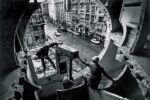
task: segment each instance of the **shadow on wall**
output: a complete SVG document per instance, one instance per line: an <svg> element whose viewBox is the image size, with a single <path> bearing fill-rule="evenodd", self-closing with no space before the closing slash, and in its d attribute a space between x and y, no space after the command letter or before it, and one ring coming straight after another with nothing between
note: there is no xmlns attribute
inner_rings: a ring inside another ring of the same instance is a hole
<svg viewBox="0 0 150 100"><path fill-rule="evenodd" d="M109 1L108 6L106 6L107 9L110 15L112 22L112 30L121 29L118 31L120 31L124 30L122 29L122 25L120 23L119 19L122 6L122 4L123 0L107 0Z"/></svg>

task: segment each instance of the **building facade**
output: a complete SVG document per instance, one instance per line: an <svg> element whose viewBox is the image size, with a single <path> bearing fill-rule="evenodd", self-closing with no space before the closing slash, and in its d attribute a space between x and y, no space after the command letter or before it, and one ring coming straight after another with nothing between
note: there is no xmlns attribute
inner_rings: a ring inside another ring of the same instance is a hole
<svg viewBox="0 0 150 100"><path fill-rule="evenodd" d="M65 29L65 30L70 27L70 25L72 22L72 14L70 10L71 10L71 5L70 7L71 3L70 0L55 0L55 4L54 2L55 6L56 12L56 18L57 26L63 28L61 29Z"/></svg>
<svg viewBox="0 0 150 100"><path fill-rule="evenodd" d="M43 15L41 7L35 11L32 15L29 21L26 31L25 38L26 46L30 48L31 48L37 45L43 44L45 41L45 35L44 26L44 22Z"/></svg>
<svg viewBox="0 0 150 100"><path fill-rule="evenodd" d="M60 22L62 22L66 19L65 18L64 14L65 16L64 11L64 0L57 0L53 1L55 2L56 16L56 20Z"/></svg>
<svg viewBox="0 0 150 100"><path fill-rule="evenodd" d="M86 32L90 29L91 29L90 23L93 22L94 22L95 18L95 16L96 16L94 12L95 12L95 9L93 9L92 6L96 7L94 6L96 5L94 1L84 0L72 0L72 24L73 22L72 27L73 31L79 32L81 34L89 34ZM91 13L91 10L93 12ZM94 15L90 15L92 14L93 14ZM91 9L92 7L92 10Z"/></svg>
<svg viewBox="0 0 150 100"><path fill-rule="evenodd" d="M46 0L41 3L41 8L44 16L49 16L49 10L48 5L49 7L48 0Z"/></svg>
<svg viewBox="0 0 150 100"><path fill-rule="evenodd" d="M71 4L72 18L72 31L74 31L87 36L93 35L97 36L100 35L105 36L105 33L110 32L111 28L111 20L109 15L106 9L103 4L101 5L97 5L95 0L72 0Z"/></svg>

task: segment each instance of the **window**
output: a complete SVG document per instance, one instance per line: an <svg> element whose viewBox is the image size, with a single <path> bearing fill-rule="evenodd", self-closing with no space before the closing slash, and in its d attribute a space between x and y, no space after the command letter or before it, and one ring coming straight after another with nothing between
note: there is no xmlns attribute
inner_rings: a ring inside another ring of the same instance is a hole
<svg viewBox="0 0 150 100"><path fill-rule="evenodd" d="M93 22L95 18L95 16L93 15L91 15L91 21Z"/></svg>
<svg viewBox="0 0 150 100"><path fill-rule="evenodd" d="M32 29L33 27L33 31L38 31L38 30L37 26L33 26Z"/></svg>
<svg viewBox="0 0 150 100"><path fill-rule="evenodd" d="M90 12L90 7L88 6L86 6L86 12Z"/></svg>
<svg viewBox="0 0 150 100"><path fill-rule="evenodd" d="M85 20L89 20L90 16L89 14L86 14Z"/></svg>
<svg viewBox="0 0 150 100"><path fill-rule="evenodd" d="M72 2L75 2L77 0L72 0Z"/></svg>
<svg viewBox="0 0 150 100"><path fill-rule="evenodd" d="M95 13L95 6L92 6L91 12L94 13Z"/></svg>
<svg viewBox="0 0 150 100"><path fill-rule="evenodd" d="M104 17L100 17L99 15L98 20L98 22L103 22Z"/></svg>
<svg viewBox="0 0 150 100"><path fill-rule="evenodd" d="M84 20L84 18L79 18L82 20Z"/></svg>
<svg viewBox="0 0 150 100"><path fill-rule="evenodd" d="M84 5L81 5L81 8L84 8Z"/></svg>

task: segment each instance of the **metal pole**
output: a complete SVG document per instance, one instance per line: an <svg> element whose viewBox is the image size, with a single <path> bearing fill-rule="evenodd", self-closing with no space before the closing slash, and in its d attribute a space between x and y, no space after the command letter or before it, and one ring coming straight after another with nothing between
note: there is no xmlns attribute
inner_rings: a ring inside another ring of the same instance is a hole
<svg viewBox="0 0 150 100"><path fill-rule="evenodd" d="M74 80L72 76L72 59L70 57L70 61L69 72L69 78L70 80Z"/></svg>

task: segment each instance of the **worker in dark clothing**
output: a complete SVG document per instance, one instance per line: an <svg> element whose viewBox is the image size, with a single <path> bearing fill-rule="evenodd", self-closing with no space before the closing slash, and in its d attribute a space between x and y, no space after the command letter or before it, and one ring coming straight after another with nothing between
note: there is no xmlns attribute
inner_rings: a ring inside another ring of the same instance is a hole
<svg viewBox="0 0 150 100"><path fill-rule="evenodd" d="M64 89L68 89L73 87L74 83L74 81L69 79L69 77L65 76L63 79L63 85Z"/></svg>
<svg viewBox="0 0 150 100"><path fill-rule="evenodd" d="M61 43L55 43L57 42L51 43L47 42L46 41L45 46L42 47L36 54L38 58L40 58L42 63L43 69L44 74L45 74L46 68L45 61L44 63L44 58L48 60L49 62L50 60L50 62L55 69L56 69L56 67L54 63L50 57L48 56L49 50L50 47L54 47L56 45L57 46L59 44L63 44Z"/></svg>
<svg viewBox="0 0 150 100"><path fill-rule="evenodd" d="M92 62L88 62L84 61L83 60L79 58L81 62L88 66L90 68L91 74L92 74L88 80L88 83L90 87L94 89L98 89L98 87L101 81L102 76L101 75L102 73L108 78L114 82L114 78L113 80L105 71L98 63L99 61L99 59L97 56L93 57L92 61L93 60Z"/></svg>
<svg viewBox="0 0 150 100"><path fill-rule="evenodd" d="M42 90L42 87L34 84L29 81L29 78L28 80L26 76L21 76L19 79L19 85L22 85L23 87L23 92L22 96L23 100L35 100L36 97L35 96L34 92L37 91Z"/></svg>

